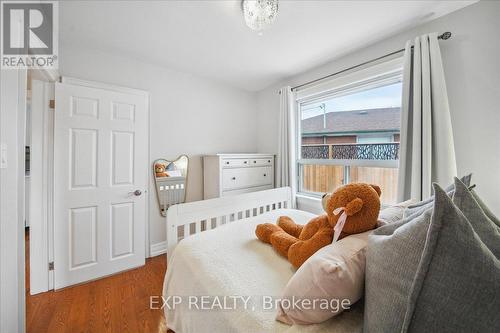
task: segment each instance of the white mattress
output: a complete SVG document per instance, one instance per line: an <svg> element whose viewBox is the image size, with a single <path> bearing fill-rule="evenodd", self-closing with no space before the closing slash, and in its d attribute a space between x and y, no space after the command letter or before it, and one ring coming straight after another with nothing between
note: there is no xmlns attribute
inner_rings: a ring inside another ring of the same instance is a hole
<svg viewBox="0 0 500 333"><path fill-rule="evenodd" d="M289 326L275 320L276 309L267 310L263 308L263 296L280 297L287 282L295 272L287 260L276 253L269 244L264 244L257 240L254 232L257 224L267 222L275 222L279 216L286 215L303 224L310 220L314 215L303 211L287 209L281 209L255 217L245 219L224 225L216 229L193 235L181 241L175 249L168 263L163 292L165 298L171 296L164 309L167 326L177 333L192 332L358 332L362 330L363 317L361 304L354 305L352 309L321 324L304 326L297 325ZM232 298L226 297L226 309L202 310L201 297L193 298L190 306L188 296L219 296L206 299L211 303L217 300L223 301L223 296L241 296L250 297L246 309L242 300L234 308ZM173 307L174 295L178 301L182 298L182 302Z"/></svg>

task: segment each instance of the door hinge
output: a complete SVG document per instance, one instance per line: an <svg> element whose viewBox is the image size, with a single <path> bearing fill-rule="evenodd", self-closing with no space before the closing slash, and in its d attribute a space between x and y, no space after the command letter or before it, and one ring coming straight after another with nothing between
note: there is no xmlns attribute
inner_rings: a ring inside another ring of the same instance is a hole
<svg viewBox="0 0 500 333"><path fill-rule="evenodd" d="M51 99L50 101L49 99L49 108L51 109L55 109L55 100Z"/></svg>
<svg viewBox="0 0 500 333"><path fill-rule="evenodd" d="M49 270L50 271L54 270L54 262L49 262L48 266Z"/></svg>

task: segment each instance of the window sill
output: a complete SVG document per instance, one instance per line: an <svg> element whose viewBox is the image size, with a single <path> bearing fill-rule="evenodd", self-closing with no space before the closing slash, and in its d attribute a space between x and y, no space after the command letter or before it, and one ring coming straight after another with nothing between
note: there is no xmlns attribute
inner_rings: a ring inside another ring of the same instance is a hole
<svg viewBox="0 0 500 333"><path fill-rule="evenodd" d="M318 196L310 195L302 193L297 193L296 195L297 209L306 211L320 215L325 213L322 206L322 199ZM380 210L393 206L391 204L383 203L381 202Z"/></svg>
<svg viewBox="0 0 500 333"><path fill-rule="evenodd" d="M301 198L309 199L321 202L321 198L322 199L319 195L309 194L302 192L297 192L296 197L303 199Z"/></svg>
<svg viewBox="0 0 500 333"><path fill-rule="evenodd" d="M306 211L319 215L324 214L324 211L322 207L321 200L322 202L321 197L317 196L309 195L301 193L297 193L296 198L297 205L297 209Z"/></svg>

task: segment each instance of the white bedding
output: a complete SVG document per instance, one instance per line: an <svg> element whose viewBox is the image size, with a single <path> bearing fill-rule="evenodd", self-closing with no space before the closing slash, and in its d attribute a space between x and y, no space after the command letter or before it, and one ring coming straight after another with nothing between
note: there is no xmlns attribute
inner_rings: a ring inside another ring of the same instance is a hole
<svg viewBox="0 0 500 333"><path fill-rule="evenodd" d="M178 333L191 332L358 332L362 330L363 317L361 304L355 304L352 309L321 324L304 326L297 325L289 326L275 320L276 308L268 310L263 308L263 296L280 297L286 284L295 271L287 260L279 255L268 245L257 240L254 231L257 224L267 222L275 222L279 216L286 215L303 224L310 220L314 215L303 211L287 209L280 209L262 215L233 222L212 230L193 235L181 241L175 249L169 261L163 291L164 298L171 296L165 309L167 327ZM188 296L219 296L204 299L208 301L206 308L210 308L209 303L225 300L222 296L239 296L250 297L246 309L244 300L238 300L237 306L233 306L232 298L226 297L226 309L202 310L202 297L191 298L191 307ZM174 295L177 303L182 296L182 302L173 308Z"/></svg>

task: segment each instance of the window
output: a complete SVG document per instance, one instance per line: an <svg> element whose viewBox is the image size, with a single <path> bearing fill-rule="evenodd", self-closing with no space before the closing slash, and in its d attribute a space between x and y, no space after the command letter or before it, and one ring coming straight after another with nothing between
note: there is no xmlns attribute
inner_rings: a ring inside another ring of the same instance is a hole
<svg viewBox="0 0 500 333"><path fill-rule="evenodd" d="M402 88L400 67L388 73L379 73L378 77L362 80L325 91L319 91L316 87L316 93L298 100L299 133L298 138L298 170L299 192L304 195L318 196L325 192L330 192L345 184L353 182L365 182L379 185L382 190L382 203L394 203L396 200L400 127L400 113Z"/></svg>
<svg viewBox="0 0 500 333"><path fill-rule="evenodd" d="M393 142L395 136L391 135L377 135L373 136L361 134L357 136L357 143L361 144L378 143L388 143Z"/></svg>

